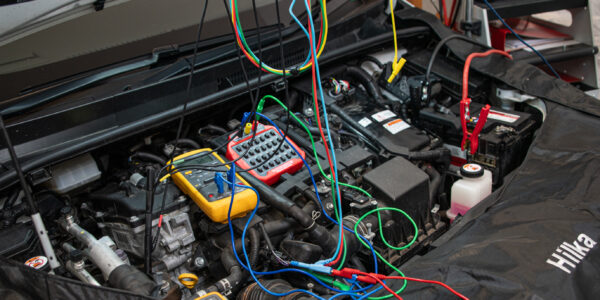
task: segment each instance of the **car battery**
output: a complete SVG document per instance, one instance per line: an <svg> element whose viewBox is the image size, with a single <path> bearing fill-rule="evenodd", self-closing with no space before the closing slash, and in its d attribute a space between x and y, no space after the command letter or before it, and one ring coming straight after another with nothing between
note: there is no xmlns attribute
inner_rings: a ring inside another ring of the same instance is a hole
<svg viewBox="0 0 600 300"><path fill-rule="evenodd" d="M356 94L340 104L331 107L331 112L339 115L348 125L352 127L374 143L380 145L388 152L405 154L409 151L417 151L422 149L431 142L427 134L413 126L393 112L362 93L358 92Z"/></svg>
<svg viewBox="0 0 600 300"><path fill-rule="evenodd" d="M479 163L492 172L494 185L501 184L502 178L521 164L531 143L535 130L540 127L540 122L532 115L528 113L515 111L508 111L495 107L491 108L487 120L479 137L479 145L476 152L472 154L461 149L462 133L460 119L460 104L458 103L447 109L441 110L433 108L426 108L421 111L419 120L422 127L430 130L444 140L444 146L452 152L452 164L458 166L468 162ZM483 105L476 103L470 103L471 116L478 116Z"/></svg>

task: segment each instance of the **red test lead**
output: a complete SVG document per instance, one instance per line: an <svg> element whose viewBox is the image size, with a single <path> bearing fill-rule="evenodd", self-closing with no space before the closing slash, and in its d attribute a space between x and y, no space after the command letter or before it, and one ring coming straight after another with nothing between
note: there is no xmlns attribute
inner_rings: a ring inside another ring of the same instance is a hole
<svg viewBox="0 0 600 300"><path fill-rule="evenodd" d="M358 281L370 284L374 284L379 283L387 290L395 296L396 298L401 299L397 294L393 293L382 281L383 280L395 279L412 281L417 282L435 284L439 285L445 288L452 293L458 297L464 300L468 300L468 298L450 287L442 282L409 277L399 276L388 276L380 274L370 273L363 272L359 270L348 268L344 268L340 270L332 270L331 275L344 278L351 279L355 278Z"/></svg>
<svg viewBox="0 0 600 300"><path fill-rule="evenodd" d="M477 151L480 133L485 125L490 109L490 104L481 109L479 116L476 121L473 120L470 115L469 107L471 100L468 96L469 71L472 60L475 58L488 56L492 54L500 54L512 59L511 55L504 51L493 49L482 53L473 53L468 56L466 60L463 72L462 93L462 99L460 103L460 114L463 137L461 144L461 149L464 151L468 141L470 149L470 153L473 154ZM472 122L475 122L475 127L472 131L468 131L467 124Z"/></svg>

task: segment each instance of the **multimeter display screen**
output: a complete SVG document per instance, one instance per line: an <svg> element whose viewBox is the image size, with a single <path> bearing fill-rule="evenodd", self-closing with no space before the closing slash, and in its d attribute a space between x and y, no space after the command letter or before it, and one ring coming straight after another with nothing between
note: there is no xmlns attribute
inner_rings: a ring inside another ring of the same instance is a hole
<svg viewBox="0 0 600 300"><path fill-rule="evenodd" d="M215 160L211 153L207 155L205 153L203 156L196 158L191 161L191 163L198 164L203 164L207 163L212 162Z"/></svg>

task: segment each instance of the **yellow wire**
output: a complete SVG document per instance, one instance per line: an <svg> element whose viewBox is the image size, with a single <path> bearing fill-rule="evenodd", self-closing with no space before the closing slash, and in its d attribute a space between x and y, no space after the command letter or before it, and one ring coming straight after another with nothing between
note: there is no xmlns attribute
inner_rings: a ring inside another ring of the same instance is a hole
<svg viewBox="0 0 600 300"><path fill-rule="evenodd" d="M394 64L397 62L398 58L398 47L397 42L396 29L395 18L394 9L393 0L391 0L389 1L390 5L390 13L392 22L393 30L394 49L395 51L393 62Z"/></svg>
<svg viewBox="0 0 600 300"><path fill-rule="evenodd" d="M319 58L325 47L326 42L328 37L328 22L327 13L326 0L322 0L321 2L323 6L323 16L322 16L324 24L324 30L323 41L322 45L317 54L317 58ZM304 70L309 68L310 66L311 68L312 63L310 63L305 66L301 68L300 69L300 70Z"/></svg>
<svg viewBox="0 0 600 300"><path fill-rule="evenodd" d="M394 58L392 64L392 72L387 80L390 84L394 79L397 76L404 65L406 61L404 58L403 58L398 61L398 50L397 37L395 20L394 7L393 0L389 0L390 8L390 12L392 23L393 30L394 48Z"/></svg>
<svg viewBox="0 0 600 300"><path fill-rule="evenodd" d="M328 36L328 22L327 11L326 0L323 0L320 2L323 8L323 14L322 16L324 25L323 41L319 50L318 49L317 58L320 57L325 48ZM255 60L256 63L263 68L275 73L283 74L283 70L279 69L272 68L263 64L261 61ZM301 71L304 71L312 66L312 61L306 65L298 69ZM235 13L233 5L231 8L231 21L235 26L234 18L233 14ZM286 75L289 75L291 71L286 70ZM248 51L252 51L249 48Z"/></svg>

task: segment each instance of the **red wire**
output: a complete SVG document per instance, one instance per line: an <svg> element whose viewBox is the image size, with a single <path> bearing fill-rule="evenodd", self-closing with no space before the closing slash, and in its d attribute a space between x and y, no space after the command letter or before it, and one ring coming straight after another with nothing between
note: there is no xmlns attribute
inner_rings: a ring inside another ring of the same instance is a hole
<svg viewBox="0 0 600 300"><path fill-rule="evenodd" d="M236 39L237 42L240 48L249 61L255 66L266 72L270 72L269 71L262 67L261 67L259 63L254 60L253 59L251 55L246 50L244 47L243 43L241 41L237 24L237 19L236 14L232 12L233 23ZM318 46L317 44L317 49L319 49L322 43L322 40L323 30L320 31ZM323 16L321 16L321 28L323 24ZM233 0L232 3L237 3L236 0Z"/></svg>
<svg viewBox="0 0 600 300"><path fill-rule="evenodd" d="M496 54L500 54L512 59L511 55L504 51L492 49L482 53L471 53L467 58L465 62L463 73L462 100L468 99L468 93L469 71L471 63L474 58L481 57L485 57L495 53Z"/></svg>
<svg viewBox="0 0 600 300"><path fill-rule="evenodd" d="M367 276L373 279L378 283L387 291L393 295L395 297L400 300L402 300L402 298L395 292L390 288L381 280L375 276L368 274L364 275Z"/></svg>
<svg viewBox="0 0 600 300"><path fill-rule="evenodd" d="M396 294L383 283L382 280L389 279L393 279L406 280L424 283L436 284L441 286L445 288L452 293L457 296L464 300L469 300L468 298L461 294L442 282L402 276L388 276L380 274L372 273L368 273L358 270L350 268L345 268L340 270L332 270L331 274L335 276L352 279L356 275L362 275L360 276L356 276L356 280L367 283L371 284L378 283L382 285L387 291L393 294L396 298L400 299L398 295Z"/></svg>
<svg viewBox="0 0 600 300"><path fill-rule="evenodd" d="M424 283L427 283L439 285L445 288L449 291L453 293L455 295L464 300L468 300L470 299L461 294L442 282L431 280L407 277L399 276L383 276L384 278L382 279L393 279L406 280Z"/></svg>
<svg viewBox="0 0 600 300"><path fill-rule="evenodd" d="M456 10L457 0L453 0L451 8L451 10L449 18L447 21L447 22L446 26L450 26L454 18L455 12L456 14L455 8Z"/></svg>
<svg viewBox="0 0 600 300"><path fill-rule="evenodd" d="M316 70L314 61L316 57L312 57L311 60L312 64L311 68L312 74L313 96L315 104L315 112L318 126L321 138L323 142L330 169L330 173L333 181L335 181L335 175L333 172L334 169L333 166L328 145L327 146L325 135L321 125L320 112L318 100L316 74ZM327 264L329 266L335 264L340 260L342 251L339 251L337 256L335 260ZM313 53L312 44L313 46L312 34L309 34L309 40L311 49L311 53ZM309 21L308 28L309 33L312 33L313 29ZM344 235L342 234L340 249L344 244ZM310 8L310 0L305 0ZM342 227L342 224L338 225Z"/></svg>

